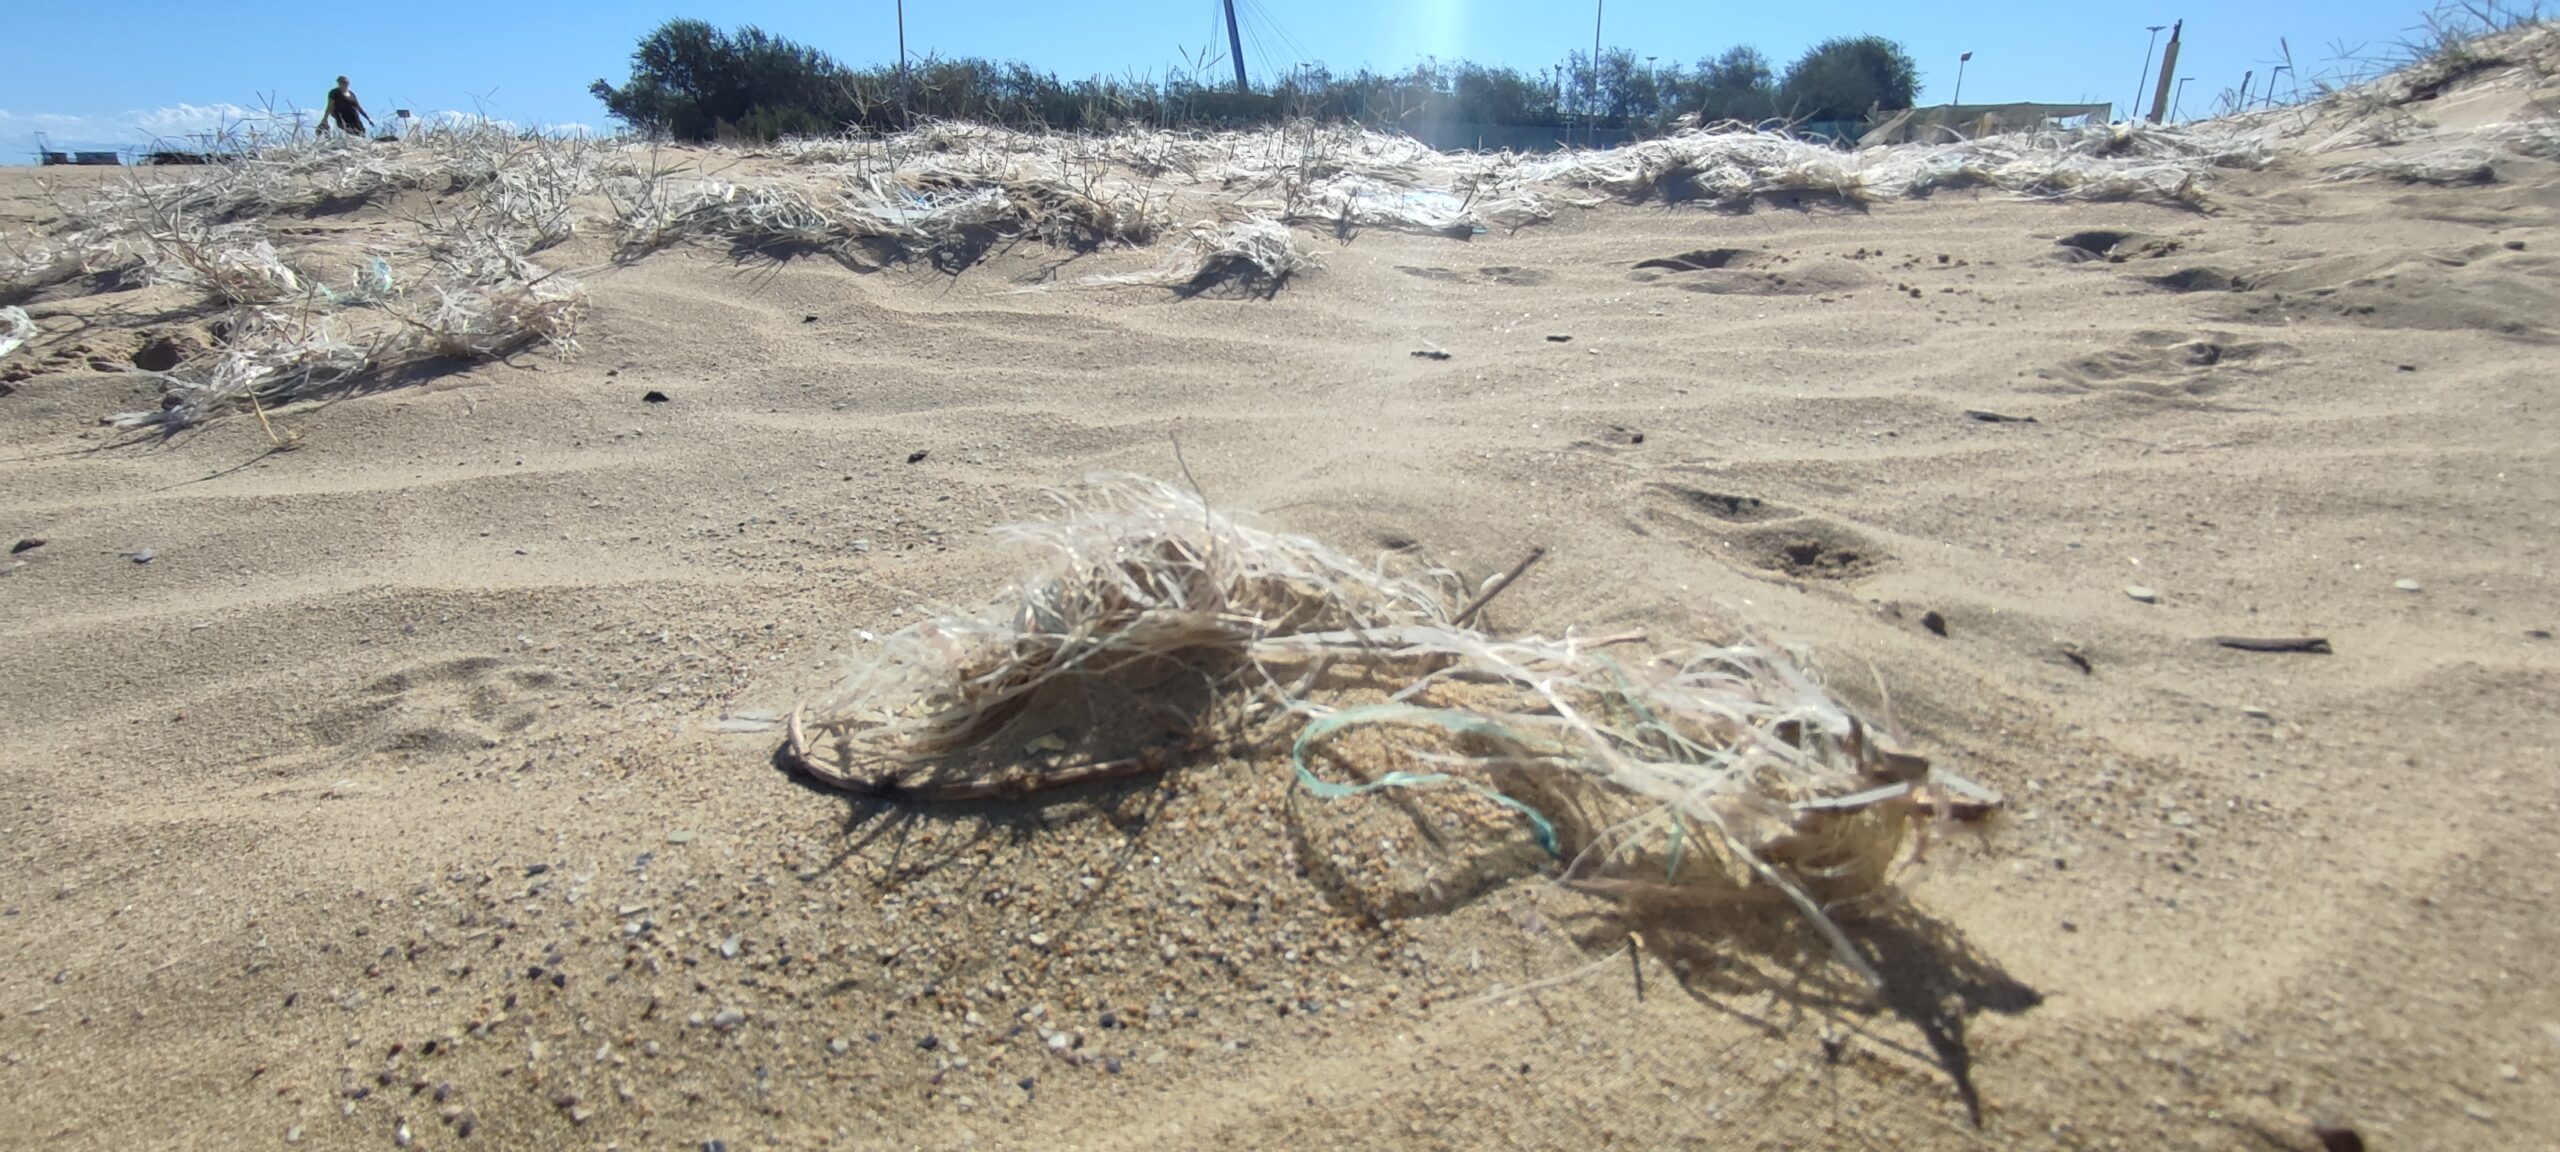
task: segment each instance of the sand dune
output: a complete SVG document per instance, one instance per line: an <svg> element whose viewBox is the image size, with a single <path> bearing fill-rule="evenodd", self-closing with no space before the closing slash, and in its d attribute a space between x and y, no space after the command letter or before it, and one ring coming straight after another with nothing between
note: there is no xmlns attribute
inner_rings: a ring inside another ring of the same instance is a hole
<svg viewBox="0 0 2560 1152"><path fill-rule="evenodd" d="M212 344L197 292L45 288L0 405L0 538L38 538L0 578L0 735L7 737L0 1132L56 1147L420 1147L1959 1147L2317 1147L2313 1125L2353 1126L2377 1147L2529 1147L2560 1134L2560 928L2553 925L2557 425L2549 399L2560 162L2502 151L2485 186L2317 178L2380 147L2308 152L2303 129L2261 170L2216 170L2201 204L2045 202L1989 190L1739 211L1613 201L1473 238L1301 226L1322 264L1265 299L1075 287L1077 277L1153 267L1160 250L1012 248L956 275L682 245L624 264L592 229L539 258L587 284L577 351L441 369L367 395L269 412L301 445L281 453L247 414L159 438L97 423L159 403L153 382L118 370L162 335ZM1776 918L1655 921L1631 966L1623 914L1464 846L1414 847L1456 877L1418 914L1374 923L1341 890L1340 846L1395 821L1299 796L1269 755L1237 756L1033 806L879 807L815 791L774 766L771 716L833 680L858 637L982 595L1019 563L983 530L1042 510L1039 488L1103 469L1179 478L1174 445L1212 503L1362 554L1412 547L1478 578L1539 543L1551 557L1492 611L1499 628L1799 640L1845 693L1875 706L1878 677L1910 742L2009 798L1995 823L1941 831L1903 884L1913 909L1861 937L1895 987L1881 1007L1838 995L1818 946ZM2445 96L2446 134L2533 117L2548 82L2517 68ZM380 204L273 225L348 266L403 226ZM37 223L78 190L0 171L6 212ZM2211 637L2326 637L2330 655L2244 652ZM1486 993L1580 973L1530 997Z"/></svg>

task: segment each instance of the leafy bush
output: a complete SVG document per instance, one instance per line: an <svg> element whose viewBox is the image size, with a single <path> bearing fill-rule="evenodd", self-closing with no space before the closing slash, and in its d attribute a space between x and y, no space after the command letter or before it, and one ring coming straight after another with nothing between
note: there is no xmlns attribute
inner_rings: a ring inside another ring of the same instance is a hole
<svg viewBox="0 0 2560 1152"><path fill-rule="evenodd" d="M1681 115L1756 122L1781 113L1818 119L1855 119L1872 106L1906 108L1916 87L1916 71L1897 45L1877 37L1833 40L1813 50L1776 83L1769 61L1755 49L1740 46L1688 69L1676 63L1661 67L1625 48L1572 56L1563 68L1537 71L1425 60L1402 73L1335 74L1318 63L1267 80L1242 93L1222 82L1223 67L1154 77L1098 78L1070 82L1020 63L926 57L903 72L892 66L852 69L819 50L749 27L727 34L700 20L672 20L645 36L632 56L631 74L620 87L599 79L591 89L610 114L638 132L695 141L893 129L924 119L952 119L1061 130L1107 129L1123 125L1243 126L1303 117L1414 129L1426 124L1597 127L1643 133L1664 131Z"/></svg>
<svg viewBox="0 0 2560 1152"><path fill-rule="evenodd" d="M1815 46L1789 68L1779 87L1780 99L1794 117L1818 121L1858 120L1873 111L1895 111L1912 107L1917 90L1917 66L1897 43L1879 36L1838 37Z"/></svg>
<svg viewBox="0 0 2560 1152"><path fill-rule="evenodd" d="M639 131L689 140L707 140L726 135L768 138L783 135L833 132L854 118L850 71L822 51L749 27L727 34L700 20L671 20L644 38L633 54L631 77L618 88L599 78L590 88L611 115Z"/></svg>
<svg viewBox="0 0 2560 1152"><path fill-rule="evenodd" d="M1713 60L1701 60L1689 93L1688 105L1707 123L1730 120L1754 122L1778 113L1778 96L1772 68L1767 58L1752 46L1735 46Z"/></svg>

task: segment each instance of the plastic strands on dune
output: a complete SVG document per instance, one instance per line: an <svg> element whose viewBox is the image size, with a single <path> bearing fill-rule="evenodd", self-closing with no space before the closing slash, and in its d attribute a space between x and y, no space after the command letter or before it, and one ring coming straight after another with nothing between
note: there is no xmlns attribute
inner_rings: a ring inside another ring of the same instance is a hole
<svg viewBox="0 0 2560 1152"><path fill-rule="evenodd" d="M1008 238L1031 237L1062 246L1089 249L1112 243L1145 244L1163 228L1163 205L1119 184L1079 189L1053 179L1014 178L991 183L943 175L916 176L903 181L874 174L847 179L831 191L784 184L744 186L716 180L687 180L645 190L624 190L630 201L623 221L623 250L626 260L686 237L718 238L745 252L791 248L838 251L862 244L885 256L929 259L942 268L964 265L991 244Z"/></svg>
<svg viewBox="0 0 2560 1152"><path fill-rule="evenodd" d="M160 409L122 413L111 418L117 425L178 431L252 405L270 406L336 394L386 379L389 372L430 361L497 359L541 343L568 350L586 305L586 289L576 281L517 261L530 278L504 276L480 282L428 279L406 292L395 291L386 266L357 277L349 293L308 295L296 305L242 306L229 313L219 352L163 371L142 373L158 380L164 390Z"/></svg>
<svg viewBox="0 0 2560 1152"><path fill-rule="evenodd" d="M0 358L4 358L37 336L40 330L24 309L16 306L0 307Z"/></svg>
<svg viewBox="0 0 2560 1152"><path fill-rule="evenodd" d="M1211 167L1211 173L1230 185L1277 182L1305 184L1351 175L1382 184L1412 187L1424 183L1427 168L1439 166L1446 158L1412 138L1385 134L1353 125L1322 125L1304 122L1255 133L1224 134L1213 141L1228 152L1224 162Z"/></svg>
<svg viewBox="0 0 2560 1152"><path fill-rule="evenodd" d="M1044 733L1052 710L1081 708L1090 689L1166 676L1202 678L1199 688L1222 691L1244 681L1251 646L1268 638L1444 621L1447 590L1366 568L1312 541L1260 531L1218 516L1170 487L1132 478L1102 478L1075 492L1054 494L1064 514L1058 520L1006 528L1002 535L1039 555L1042 567L976 612L950 615L894 633L835 693L803 709L801 750L808 769L841 786L859 787L884 775L913 785L993 767L970 758ZM1195 686L1175 683L1168 690L1177 695Z"/></svg>
<svg viewBox="0 0 2560 1152"><path fill-rule="evenodd" d="M490 209L511 217L539 237L561 233L568 199L594 189L602 172L624 166L610 147L583 140L516 136L492 126L423 130L396 142L329 137L287 141L215 152L208 163L184 169L136 169L73 212L82 226L118 232L140 228L177 214L222 224L281 211L353 206L405 191L456 192L495 185L484 196Z"/></svg>
<svg viewBox="0 0 2560 1152"><path fill-rule="evenodd" d="M270 304L294 298L307 292L305 278L284 262L271 240L253 226L239 224L208 227L179 214L163 218L140 233L143 274L151 282L181 284L198 288L220 301L232 304Z"/></svg>
<svg viewBox="0 0 2560 1152"><path fill-rule="evenodd" d="M1133 273L1089 277L1078 282L1088 286L1143 286L1168 288L1186 296L1232 291L1271 297L1294 276L1320 265L1317 257L1302 246L1287 224L1268 216L1256 215L1233 221L1207 221L1189 227L1174 259L1154 269Z"/></svg>
<svg viewBox="0 0 2560 1152"><path fill-rule="evenodd" d="M575 347L572 337L586 304L586 291L580 282L554 274L529 281L509 281L452 288L433 285L434 303L412 320L416 352L431 356L464 359L498 359L540 342L564 349Z"/></svg>
<svg viewBox="0 0 2560 1152"><path fill-rule="evenodd" d="M250 404L270 405L322 395L348 383L375 365L386 339L378 335L367 341L351 337L337 317L284 308L241 308L229 316L227 342L209 361L184 364L165 372L141 372L160 381L164 390L159 410L119 414L111 419L119 426L181 430Z"/></svg>
<svg viewBox="0 0 2560 1152"><path fill-rule="evenodd" d="M1289 222L1329 225L1338 229L1381 228L1467 238L1497 226L1514 229L1550 218L1552 214L1535 196L1518 192L1477 201L1446 191L1385 183L1367 176L1345 173L1320 182L1295 196L1282 215Z"/></svg>
<svg viewBox="0 0 2560 1152"><path fill-rule="evenodd" d="M1860 197L1854 157L1833 148L1770 132L1686 132L1672 136L1598 151L1568 153L1524 163L1515 171L1522 183L1591 187L1625 199L1703 200L1722 204L1782 190L1823 190L1854 199Z"/></svg>
<svg viewBox="0 0 2560 1152"><path fill-rule="evenodd" d="M1818 193L1857 203L1921 196L1941 188L1983 184L2028 196L2077 199L2144 199L2191 204L2199 196L2202 173L2212 167L2258 167L2268 162L2268 147L2257 134L2211 129L2173 129L2144 124L2101 126L2053 132L1991 136L1958 142L1881 145L1852 153L1780 134L1749 131L1694 131L1616 148L1527 160L1481 172L1478 179L1495 179L1509 186L1553 184L1592 188L1626 199L1698 200L1729 204L1778 193Z"/></svg>
<svg viewBox="0 0 2560 1152"><path fill-rule="evenodd" d="M0 294L25 293L94 273L131 271L136 263L135 244L124 235L82 228L52 236L29 236L25 240L0 242Z"/></svg>
<svg viewBox="0 0 2560 1152"><path fill-rule="evenodd" d="M1143 176L1152 177L1179 176L1187 180L1197 179L1218 154L1215 146L1197 135L1164 130L1128 129L1096 139L1096 151L1098 155Z"/></svg>
<svg viewBox="0 0 2560 1152"><path fill-rule="evenodd" d="M850 238L886 241L914 254L942 247L973 232L999 230L1020 220L1021 214L1003 187L957 183L937 187L911 188L877 177L847 186L840 194Z"/></svg>
<svg viewBox="0 0 2560 1152"><path fill-rule="evenodd" d="M511 246L522 252L535 252L565 241L574 233L573 199L595 190L599 182L593 148L567 149L520 145L516 151L484 159L486 171L474 170L470 177L480 188L474 211L516 238Z"/></svg>
<svg viewBox="0 0 2560 1152"><path fill-rule="evenodd" d="M1460 605L1464 587L1447 571L1358 563L1312 540L1241 526L1174 488L1135 478L1106 476L1059 498L1058 520L1005 530L1040 556L1040 566L984 606L919 623L883 638L833 691L793 711L785 758L814 779L848 791L929 799L995 799L1164 768L1215 750L1278 757L1308 794L1331 801L1391 789L1461 788L1499 803L1556 855L1563 880L1597 896L1682 902L1793 905L1829 940L1841 962L1873 983L1875 974L1830 919L1835 911L1881 891L1919 819L1932 814L1987 813L1997 799L1912 754L1891 750L1788 651L1760 643L1702 648L1637 662L1609 654L1643 637L1496 638L1475 627L1476 612L1519 568Z"/></svg>
<svg viewBox="0 0 2560 1152"><path fill-rule="evenodd" d="M739 186L729 181L707 178L675 178L645 179L634 175L605 180L602 191L614 205L619 235L619 253L623 259L635 259L695 234L717 231L712 225L725 217L741 193Z"/></svg>
<svg viewBox="0 0 2560 1152"><path fill-rule="evenodd" d="M1185 251L1195 269L1185 286L1196 287L1231 281L1250 286L1277 287L1295 275L1317 266L1317 259L1300 245L1296 236L1285 224L1267 217L1255 216L1227 223L1194 225L1186 236Z"/></svg>
<svg viewBox="0 0 2560 1152"><path fill-rule="evenodd" d="M793 138L777 142L772 149L773 153L796 164L817 165L836 165L877 163L888 159L888 151L882 140L858 135L846 135L837 137Z"/></svg>
<svg viewBox="0 0 2560 1152"><path fill-rule="evenodd" d="M2531 120L2513 121L2493 127L2486 132L2491 139L2509 150L2521 155L2545 158L2560 158L2560 118L2545 117Z"/></svg>
<svg viewBox="0 0 2560 1152"><path fill-rule="evenodd" d="M2392 156L2332 166L2320 174L2321 181L2334 181L2377 178L2405 183L2444 186L2480 185L2495 182L2495 153L2482 147L2454 147L2407 156Z"/></svg>

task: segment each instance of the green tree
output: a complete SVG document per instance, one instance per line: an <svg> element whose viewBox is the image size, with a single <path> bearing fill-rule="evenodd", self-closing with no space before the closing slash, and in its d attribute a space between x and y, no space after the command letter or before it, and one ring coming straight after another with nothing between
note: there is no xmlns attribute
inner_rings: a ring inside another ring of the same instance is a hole
<svg viewBox="0 0 2560 1152"><path fill-rule="evenodd" d="M833 131L853 117L848 71L826 54L750 26L730 35L700 20L669 20L642 40L633 55L631 76L619 88L599 78L590 88L612 116L639 132L699 141L730 134L762 138Z"/></svg>
<svg viewBox="0 0 2560 1152"><path fill-rule="evenodd" d="M1704 125L1730 120L1754 123L1776 114L1778 98L1774 74L1768 59L1755 48L1746 45L1733 47L1716 58L1700 61L1691 89L1690 110L1696 112Z"/></svg>
<svg viewBox="0 0 2560 1152"><path fill-rule="evenodd" d="M1894 111L1911 107L1917 92L1917 69L1910 57L1896 42L1877 36L1833 38L1814 47L1789 68L1780 86L1780 99L1793 115L1815 121L1857 120L1874 111Z"/></svg>

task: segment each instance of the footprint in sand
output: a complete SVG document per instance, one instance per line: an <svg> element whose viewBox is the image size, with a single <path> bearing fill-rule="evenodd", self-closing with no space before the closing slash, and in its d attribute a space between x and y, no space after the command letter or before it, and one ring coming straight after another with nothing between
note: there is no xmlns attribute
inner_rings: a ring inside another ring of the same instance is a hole
<svg viewBox="0 0 2560 1152"><path fill-rule="evenodd" d="M1638 261L1627 275L1641 284L1662 281L1688 291L1719 295L1768 296L1820 295L1851 290L1874 282L1874 276L1851 262L1821 256L1802 260L1755 249L1712 247Z"/></svg>
<svg viewBox="0 0 2560 1152"><path fill-rule="evenodd" d="M311 725L313 734L326 746L360 753L383 752L440 753L491 748L534 727L548 702L566 686L563 676L547 668L516 666L502 657L478 655L443 660L393 672L364 685L350 701L332 710Z"/></svg>
<svg viewBox="0 0 2560 1152"><path fill-rule="evenodd" d="M1891 555L1863 534L1829 518L1746 495L1718 492L1679 484L1649 483L1639 497L1632 525L1641 534L1652 535L1652 528L1664 528L1704 552L1748 572L1796 580L1851 582L1874 574L1890 564Z"/></svg>
<svg viewBox="0 0 2560 1152"><path fill-rule="evenodd" d="M2226 392L2251 376L2289 358L2296 349L2280 342L2241 340L2228 333L2149 330L2135 333L2122 347L2077 358L2037 373L2051 384L2037 391L2064 393L2115 391L2167 398L2182 397L2201 398Z"/></svg>
<svg viewBox="0 0 2560 1152"><path fill-rule="evenodd" d="M2180 251L2184 244L2177 239L2132 230L2116 229L2089 229L2068 234L2056 239L2060 258L2068 262L2104 261L2118 263L2139 259L2156 259Z"/></svg>

